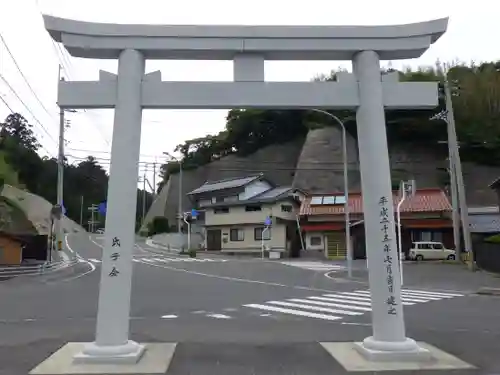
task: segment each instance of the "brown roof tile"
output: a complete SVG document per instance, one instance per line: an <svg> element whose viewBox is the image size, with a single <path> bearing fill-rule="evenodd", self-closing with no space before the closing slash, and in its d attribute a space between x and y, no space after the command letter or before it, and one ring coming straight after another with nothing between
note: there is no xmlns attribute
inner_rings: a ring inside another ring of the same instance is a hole
<svg viewBox="0 0 500 375"><path fill-rule="evenodd" d="M444 212L451 211L452 207L445 193L440 189L421 189L416 192L414 197L407 198L401 207L401 212ZM337 215L344 214L344 205L310 205L311 199L315 196L326 196L329 194L318 194L309 196L305 198L300 208L300 216L328 215ZM357 214L363 213L362 198L361 193L350 193L349 198L349 203L350 213ZM393 192L394 208L395 210L398 200L399 192ZM340 195L338 193L330 195Z"/></svg>

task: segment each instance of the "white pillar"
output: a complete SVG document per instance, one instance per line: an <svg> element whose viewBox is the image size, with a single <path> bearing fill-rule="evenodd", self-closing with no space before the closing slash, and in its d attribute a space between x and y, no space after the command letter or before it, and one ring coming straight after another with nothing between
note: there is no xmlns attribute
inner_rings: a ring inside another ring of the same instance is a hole
<svg viewBox="0 0 500 375"><path fill-rule="evenodd" d="M136 50L124 50L119 57L117 92L112 144L110 175L108 187L106 224L105 229L105 245L103 249L102 264L95 343L87 344L82 353L76 355L75 360L106 363L129 362L137 362L144 351L144 347L128 339L132 272L132 256L135 240L136 207L137 199L137 181L140 146L142 112L141 103L141 87L145 66L144 56Z"/></svg>
<svg viewBox="0 0 500 375"><path fill-rule="evenodd" d="M358 134L360 166L365 227L367 260L371 295L373 335L357 345L357 349L368 358L375 360L392 360L424 354L413 339L406 338L401 297L401 291L394 217L394 211L386 130L379 57L375 51L363 51L354 56L353 69L358 80L360 104L356 115Z"/></svg>

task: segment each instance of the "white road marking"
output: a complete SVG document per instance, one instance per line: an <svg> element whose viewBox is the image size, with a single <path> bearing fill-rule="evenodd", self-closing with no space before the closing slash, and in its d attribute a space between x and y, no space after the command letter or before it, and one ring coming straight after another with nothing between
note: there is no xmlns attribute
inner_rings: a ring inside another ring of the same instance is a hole
<svg viewBox="0 0 500 375"><path fill-rule="evenodd" d="M281 264L300 268L315 271L329 271L336 270L338 271L346 269L343 265L331 264L318 261L282 261Z"/></svg>
<svg viewBox="0 0 500 375"><path fill-rule="evenodd" d="M217 319L231 319L231 317L227 315L223 314L208 314L205 316Z"/></svg>
<svg viewBox="0 0 500 375"><path fill-rule="evenodd" d="M165 319L174 319L178 317L179 316L175 315L171 314L173 315L164 315L160 318Z"/></svg>
<svg viewBox="0 0 500 375"><path fill-rule="evenodd" d="M282 301L274 300L266 302L262 304L245 304L243 307L292 315L328 320L334 320L343 319L344 316L358 316L372 311L370 291L366 290L357 290L352 292L341 292L324 294L319 296L312 296L301 298L293 298ZM402 289L402 304L406 306L411 306L420 303L427 303L440 300L463 296L462 294L454 293L414 291L410 289Z"/></svg>
<svg viewBox="0 0 500 375"><path fill-rule="evenodd" d="M340 317L329 315L324 314L312 313L304 311L283 308L272 306L260 304L248 304L243 306L247 307L266 311L279 312L287 314L319 319L328 320L332 321L341 319Z"/></svg>
<svg viewBox="0 0 500 375"><path fill-rule="evenodd" d="M94 258L89 258L87 259L93 263L101 263L102 261L103 260L99 260Z"/></svg>

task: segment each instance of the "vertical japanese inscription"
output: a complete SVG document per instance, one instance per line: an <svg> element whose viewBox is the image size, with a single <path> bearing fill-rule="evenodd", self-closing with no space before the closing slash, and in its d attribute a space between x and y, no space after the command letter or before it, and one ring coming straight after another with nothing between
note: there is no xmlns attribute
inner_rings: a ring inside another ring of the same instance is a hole
<svg viewBox="0 0 500 375"><path fill-rule="evenodd" d="M388 197L382 196L379 200L379 214L382 236L382 241L381 241L383 252L384 262L386 273L386 280L388 291L388 296L386 300L387 310L387 315L397 315L396 304L396 300L394 294L394 278L392 266L393 260L391 253L391 239L389 235L390 223L389 215L392 214L392 210L388 206Z"/></svg>
<svg viewBox="0 0 500 375"><path fill-rule="evenodd" d="M113 264L112 269L109 274L109 277L117 277L120 272L117 268L115 264ZM112 240L112 247L114 248L119 247L117 248L121 247L120 239L118 237L114 237ZM110 257L112 261L116 262L118 260L120 256L119 252L113 252Z"/></svg>

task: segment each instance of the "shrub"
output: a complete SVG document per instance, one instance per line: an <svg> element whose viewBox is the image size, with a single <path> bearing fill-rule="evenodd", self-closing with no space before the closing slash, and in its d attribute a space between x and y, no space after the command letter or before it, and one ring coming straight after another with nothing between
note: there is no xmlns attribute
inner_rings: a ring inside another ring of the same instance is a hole
<svg viewBox="0 0 500 375"><path fill-rule="evenodd" d="M496 235L491 236L484 239L484 242L498 244L500 244L500 234L496 234Z"/></svg>
<svg viewBox="0 0 500 375"><path fill-rule="evenodd" d="M167 218L162 216L156 216L158 217L154 217L152 221L148 223L147 228L148 236L152 236L156 234L164 233L168 233L170 231L170 227Z"/></svg>
<svg viewBox="0 0 500 375"><path fill-rule="evenodd" d="M190 249L188 252L189 257L191 258L195 258L196 256L196 249Z"/></svg>

